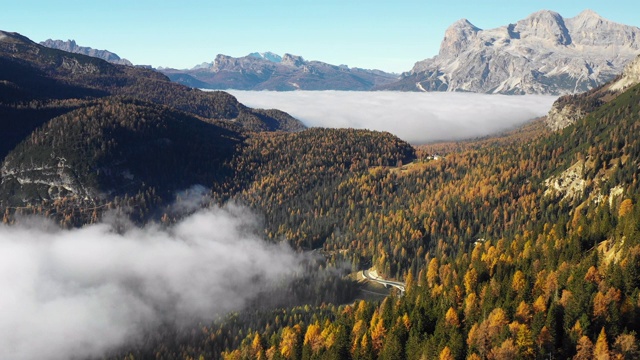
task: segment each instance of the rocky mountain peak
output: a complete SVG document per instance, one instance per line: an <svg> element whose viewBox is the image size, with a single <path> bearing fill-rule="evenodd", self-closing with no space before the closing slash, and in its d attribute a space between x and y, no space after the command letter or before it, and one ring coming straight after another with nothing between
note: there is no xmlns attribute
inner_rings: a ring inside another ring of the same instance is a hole
<svg viewBox="0 0 640 360"><path fill-rule="evenodd" d="M586 10L572 18L564 18L555 11L542 10L514 23L492 29L479 29L465 19L457 21L447 29L438 56L417 62L412 70L395 83L383 88L393 90L436 91L456 91L511 94L552 94L557 95L583 92L608 82L620 74L626 64L635 58L640 52L640 28L617 23L603 18L592 10Z"/></svg>
<svg viewBox="0 0 640 360"><path fill-rule="evenodd" d="M281 63L285 65L293 66L295 67L299 67L305 64L305 61L302 56L300 56L292 55L287 53L283 55Z"/></svg>
<svg viewBox="0 0 640 360"><path fill-rule="evenodd" d="M590 9L586 9L583 11L575 17L575 19L579 19L586 22L587 21L601 21L606 20L594 11Z"/></svg>
<svg viewBox="0 0 640 360"><path fill-rule="evenodd" d="M475 35L481 30L466 19L460 19L454 23L446 30L444 39L441 44L439 55L444 56L452 55L454 56L467 46Z"/></svg>
<svg viewBox="0 0 640 360"><path fill-rule="evenodd" d="M569 45L571 42L571 37L563 19L561 15L555 12L547 10L543 10L532 14L526 18L517 22L514 28L515 31L519 33L521 39L525 39L528 37L532 37L544 40L550 40L559 45Z"/></svg>

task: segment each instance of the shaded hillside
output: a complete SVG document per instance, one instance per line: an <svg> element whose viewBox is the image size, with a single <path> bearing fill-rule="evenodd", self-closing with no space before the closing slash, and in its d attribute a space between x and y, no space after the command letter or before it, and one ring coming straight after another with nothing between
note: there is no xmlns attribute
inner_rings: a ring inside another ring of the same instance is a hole
<svg viewBox="0 0 640 360"><path fill-rule="evenodd" d="M0 132L4 139L0 154L2 156L35 127L49 120L52 114L61 114L67 106L59 101L75 99L75 106L82 106L76 100L88 100L113 95L121 95L170 107L202 117L207 121L243 119L234 122L252 131L276 130L295 131L305 128L300 122L283 112L269 112L252 110L241 104L231 95L220 92L203 92L170 82L166 76L149 69L115 65L97 58L48 48L34 43L24 36L14 33L2 32L0 44L0 109L4 115L0 123ZM20 112L27 108L24 118ZM59 110L40 111L44 108Z"/></svg>
<svg viewBox="0 0 640 360"><path fill-rule="evenodd" d="M224 171L223 166L233 156L237 146L245 136L241 133L212 123L206 123L190 115L148 103L117 98L104 98L54 118L38 129L7 155L1 169L0 202L6 206L38 205L48 210L62 202L68 202L66 211L83 212L82 206L94 206L112 202L118 197L146 194L146 198L135 204L141 217L154 210L154 206L171 200L174 192L198 184L210 185L215 182L223 182L231 174ZM89 220L74 219L73 223Z"/></svg>

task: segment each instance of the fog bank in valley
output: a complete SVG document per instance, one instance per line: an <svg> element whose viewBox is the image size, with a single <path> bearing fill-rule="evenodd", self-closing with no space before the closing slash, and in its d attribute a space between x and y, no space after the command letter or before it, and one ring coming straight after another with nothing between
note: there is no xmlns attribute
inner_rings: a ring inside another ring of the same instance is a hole
<svg viewBox="0 0 640 360"><path fill-rule="evenodd" d="M434 92L430 93L402 92L299 91L287 92L259 91L245 91L229 90L238 100L248 106L258 108L274 108L286 111L310 127L353 128L388 131L413 144L419 144L441 140L457 140L489 135L520 125L534 118L546 115L556 97L532 95L521 96L492 95L469 93L452 93Z"/></svg>
<svg viewBox="0 0 640 360"><path fill-rule="evenodd" d="M200 210L168 229L153 224L142 228L129 226L123 231L122 220L110 221L73 230L62 230L41 218L21 218L16 225L0 225L0 359L61 359L95 357L135 340L143 331L161 323L175 324L192 319L207 320L229 311L239 310L267 286L300 271L300 258L289 247L264 242L256 234L260 227L254 216L245 209L232 205L222 208Z"/></svg>

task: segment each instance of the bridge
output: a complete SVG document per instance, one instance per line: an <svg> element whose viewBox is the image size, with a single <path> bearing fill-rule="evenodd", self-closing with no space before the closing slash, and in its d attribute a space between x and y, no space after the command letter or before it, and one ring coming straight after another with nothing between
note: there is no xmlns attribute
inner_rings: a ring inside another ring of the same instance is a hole
<svg viewBox="0 0 640 360"><path fill-rule="evenodd" d="M382 278L378 275L376 270L368 271L370 270L362 270L362 277L370 281L376 282L383 285L388 288L390 287L394 287L398 289L402 292L406 291L405 290L405 283L401 282L387 280Z"/></svg>

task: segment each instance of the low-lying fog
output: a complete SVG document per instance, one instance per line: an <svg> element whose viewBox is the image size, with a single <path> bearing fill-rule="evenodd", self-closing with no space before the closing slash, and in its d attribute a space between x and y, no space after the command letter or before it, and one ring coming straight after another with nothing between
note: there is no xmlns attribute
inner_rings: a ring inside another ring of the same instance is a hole
<svg viewBox="0 0 640 360"><path fill-rule="evenodd" d="M106 352L134 342L146 331L160 324L178 324L195 319L206 321L230 311L240 310L264 288L300 271L300 258L289 247L265 242L258 236L260 225L255 216L242 207L229 205L225 207L198 211L171 227L165 228L151 224L144 227L123 226L123 219L118 219L71 230L63 230L41 218L20 218L15 226L0 225L0 359L28 360L33 359L52 359L99 358Z"/></svg>
<svg viewBox="0 0 640 360"><path fill-rule="evenodd" d="M457 140L489 135L518 126L530 120L547 114L557 96L526 95L522 96L492 95L469 93L444 93L440 92L428 93L406 92L296 91L289 92L229 90L239 101L248 106L256 108L276 108L287 112L310 127L353 128L388 131L413 144L421 144L441 140Z"/></svg>

